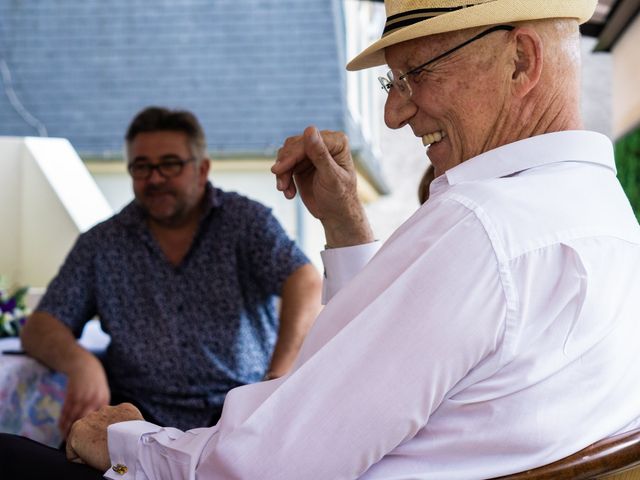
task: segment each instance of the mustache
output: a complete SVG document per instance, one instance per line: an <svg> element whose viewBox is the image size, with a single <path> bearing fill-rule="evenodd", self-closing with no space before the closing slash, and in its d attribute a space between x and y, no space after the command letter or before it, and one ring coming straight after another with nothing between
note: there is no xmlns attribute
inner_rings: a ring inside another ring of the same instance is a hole
<svg viewBox="0 0 640 480"><path fill-rule="evenodd" d="M164 194L173 194L175 193L173 189L162 185L146 185L143 191L144 196L145 195Z"/></svg>

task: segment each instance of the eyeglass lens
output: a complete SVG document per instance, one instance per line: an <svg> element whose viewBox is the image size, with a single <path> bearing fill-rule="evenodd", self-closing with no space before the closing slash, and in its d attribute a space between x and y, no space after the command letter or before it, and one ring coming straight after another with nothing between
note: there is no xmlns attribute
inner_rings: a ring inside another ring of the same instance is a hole
<svg viewBox="0 0 640 480"><path fill-rule="evenodd" d="M386 77L377 77L382 86L382 88L385 92L389 93L392 87L397 89L403 96L407 97L411 96L411 90L409 85L407 79L403 77L401 72L394 70L388 70Z"/></svg>
<svg viewBox="0 0 640 480"><path fill-rule="evenodd" d="M132 177L136 179L149 179L153 171L157 169L160 175L166 178L178 176L186 163L193 159L184 160L180 159L175 159L173 160L165 160L157 164L145 163L133 163L128 166L128 169Z"/></svg>

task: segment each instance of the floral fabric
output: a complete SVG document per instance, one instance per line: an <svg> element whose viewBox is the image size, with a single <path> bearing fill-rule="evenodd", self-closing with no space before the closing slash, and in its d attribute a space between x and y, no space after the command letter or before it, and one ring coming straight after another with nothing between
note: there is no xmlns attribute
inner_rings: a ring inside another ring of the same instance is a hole
<svg viewBox="0 0 640 480"><path fill-rule="evenodd" d="M28 287L23 287L10 294L3 286L3 278L0 276L0 338L7 337L17 337L22 326L26 320L27 315L30 313L27 307L25 298L28 291Z"/></svg>
<svg viewBox="0 0 640 480"><path fill-rule="evenodd" d="M63 401L66 383L66 378L63 374L53 372L29 357L18 355L12 355L0 354L0 431L24 436L53 447L58 447L63 439L57 425Z"/></svg>

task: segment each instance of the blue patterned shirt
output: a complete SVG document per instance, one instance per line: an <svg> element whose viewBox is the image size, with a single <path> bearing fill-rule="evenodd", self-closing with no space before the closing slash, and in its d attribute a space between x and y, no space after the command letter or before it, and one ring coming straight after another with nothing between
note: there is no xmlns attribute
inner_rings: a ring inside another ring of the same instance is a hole
<svg viewBox="0 0 640 480"><path fill-rule="evenodd" d="M283 230L268 208L239 194L224 192L208 184L206 190L206 208L191 248L179 266L175 267L166 258L146 225L144 213L134 201L116 215L80 236L38 307L68 325L77 337L89 319L98 314L103 329L112 337L106 356L106 364L112 391L135 400L161 423L185 429L207 425L213 408L221 405L228 390L240 385L261 380L268 366L277 335L278 319L274 302L288 276L309 261Z"/></svg>

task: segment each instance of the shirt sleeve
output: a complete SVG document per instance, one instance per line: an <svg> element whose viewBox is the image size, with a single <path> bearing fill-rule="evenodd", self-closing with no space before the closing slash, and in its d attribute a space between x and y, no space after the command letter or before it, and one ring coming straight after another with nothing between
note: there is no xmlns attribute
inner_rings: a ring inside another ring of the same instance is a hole
<svg viewBox="0 0 640 480"><path fill-rule="evenodd" d="M340 248L328 249L321 252L321 256L324 267L324 273L322 297L323 306L360 271L370 260L380 248L380 242L376 241L366 244Z"/></svg>
<svg viewBox="0 0 640 480"><path fill-rule="evenodd" d="M244 248L249 259L249 268L252 276L259 279L261 284L268 293L279 296L284 283L289 276L302 265L309 263L308 259L293 240L289 238L281 225L268 208L263 205L253 202L251 207L246 214L250 216L247 228Z"/></svg>
<svg viewBox="0 0 640 480"><path fill-rule="evenodd" d="M174 428L164 428L145 421L128 421L114 424L108 427L108 444L111 468L103 475L107 478L115 480L178 479L193 479L198 459L204 446L216 431L215 427L210 429L204 428L196 429L184 432ZM150 451L161 454L160 458L148 459Z"/></svg>
<svg viewBox="0 0 640 480"><path fill-rule="evenodd" d="M107 478L112 479L133 480L140 477L137 473L137 468L138 445L142 436L147 433L158 432L162 428L147 421L131 421L113 424L108 427L108 444L109 454L112 467L103 475Z"/></svg>
<svg viewBox="0 0 640 480"><path fill-rule="evenodd" d="M153 465L165 465L170 451L185 453L194 469L171 478L175 480L198 478L213 480L273 478L295 480L303 478L356 479L401 444L413 438L427 423L430 416L472 370L497 350L504 333L507 310L499 263L484 228L470 211L456 203L445 208L432 202L435 212L428 218L414 217L382 247L378 254L325 306L305 342L292 372L279 379L238 387L227 394L221 420L214 429L196 432L207 440L195 442L192 450L184 447L182 436L167 440L166 434L150 433L149 439L137 456L143 470L158 472L154 479L170 478Z"/></svg>
<svg viewBox="0 0 640 480"><path fill-rule="evenodd" d="M94 262L95 258L95 246L89 233L80 235L64 262L56 276L49 284L44 295L36 309L50 314L69 327L78 338L81 334L84 326L96 313Z"/></svg>

